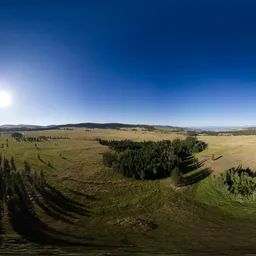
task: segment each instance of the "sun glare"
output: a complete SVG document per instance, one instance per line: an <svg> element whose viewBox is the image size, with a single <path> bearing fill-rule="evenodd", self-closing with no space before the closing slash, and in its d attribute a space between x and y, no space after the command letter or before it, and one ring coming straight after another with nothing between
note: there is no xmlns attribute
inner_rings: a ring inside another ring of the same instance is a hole
<svg viewBox="0 0 256 256"><path fill-rule="evenodd" d="M11 103L11 99L10 95L6 92L0 91L0 107L6 107L10 105Z"/></svg>

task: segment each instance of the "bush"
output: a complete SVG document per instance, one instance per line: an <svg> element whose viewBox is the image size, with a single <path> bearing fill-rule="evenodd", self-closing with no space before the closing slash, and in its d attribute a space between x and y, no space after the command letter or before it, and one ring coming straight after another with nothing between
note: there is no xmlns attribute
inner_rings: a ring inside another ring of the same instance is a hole
<svg viewBox="0 0 256 256"><path fill-rule="evenodd" d="M223 182L227 187L228 190L232 193L236 195L248 196L253 195L253 194L256 190L256 181L255 179L256 173L252 172L249 168L245 169L242 169L239 165L238 168L232 168L228 170L221 174L221 178Z"/></svg>

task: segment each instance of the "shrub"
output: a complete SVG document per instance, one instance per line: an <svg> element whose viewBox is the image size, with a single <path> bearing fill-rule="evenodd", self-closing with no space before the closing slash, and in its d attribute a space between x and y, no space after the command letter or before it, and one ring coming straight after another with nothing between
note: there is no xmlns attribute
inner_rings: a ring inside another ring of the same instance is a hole
<svg viewBox="0 0 256 256"><path fill-rule="evenodd" d="M256 182L255 178L256 174L249 169L250 168L244 169L243 170L241 166L236 167L238 168L232 168L228 170L221 174L221 178L223 182L227 187L228 190L232 193L236 195L240 195L245 196L253 195L256 190Z"/></svg>

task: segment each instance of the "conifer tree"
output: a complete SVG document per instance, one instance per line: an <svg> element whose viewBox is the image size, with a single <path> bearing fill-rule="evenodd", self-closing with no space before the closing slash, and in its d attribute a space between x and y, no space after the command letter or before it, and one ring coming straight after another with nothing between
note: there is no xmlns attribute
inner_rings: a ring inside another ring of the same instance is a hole
<svg viewBox="0 0 256 256"><path fill-rule="evenodd" d="M15 162L13 156L11 158L11 170L16 171L16 169Z"/></svg>

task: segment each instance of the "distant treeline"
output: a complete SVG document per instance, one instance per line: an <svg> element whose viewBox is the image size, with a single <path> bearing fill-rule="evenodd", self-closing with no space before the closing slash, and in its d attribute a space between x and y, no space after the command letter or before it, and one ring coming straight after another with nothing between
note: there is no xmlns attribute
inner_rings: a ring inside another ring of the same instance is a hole
<svg viewBox="0 0 256 256"><path fill-rule="evenodd" d="M199 133L201 134L205 134L211 136L233 136L250 135L256 135L256 129L245 129L247 130L242 130L226 131L217 132L211 131L203 131Z"/></svg>
<svg viewBox="0 0 256 256"><path fill-rule="evenodd" d="M129 124L115 123L80 123L79 124L75 124L55 125L50 126L32 127L34 128L23 126L15 127L11 127L1 128L0 126L0 132L3 131L13 131L11 132L20 131L36 131L51 130L65 128L87 128L91 129L95 128L106 129L111 129L130 128L137 128L135 127L143 128L147 130L153 130L157 129L154 126L146 125Z"/></svg>
<svg viewBox="0 0 256 256"><path fill-rule="evenodd" d="M60 129L57 127L49 127L35 128L19 127L15 128L15 127L13 128L0 128L0 132L15 132L30 131L40 131L53 130Z"/></svg>
<svg viewBox="0 0 256 256"><path fill-rule="evenodd" d="M68 137L66 136L39 136L35 137L29 136L25 136L24 134L17 132L13 132L15 133L11 133L11 136L18 141L22 141L35 142L41 142L49 140L64 139L68 139Z"/></svg>
<svg viewBox="0 0 256 256"><path fill-rule="evenodd" d="M99 139L98 140L100 144L108 146L112 150L103 154L103 162L105 166L110 167L115 171L122 174L126 177L130 177L136 179L157 179L170 176L173 170L175 169L175 177L179 177L179 172L178 168L186 157L190 154L204 150L207 146L205 142L197 140L197 137L188 137L184 140L176 139L172 141L167 140L163 141L153 142L152 141L136 142L129 140L116 141L114 140L110 141Z"/></svg>

